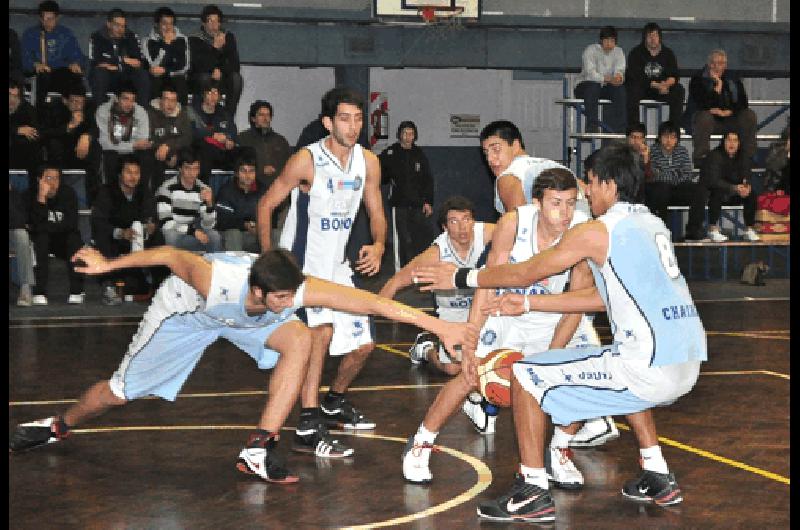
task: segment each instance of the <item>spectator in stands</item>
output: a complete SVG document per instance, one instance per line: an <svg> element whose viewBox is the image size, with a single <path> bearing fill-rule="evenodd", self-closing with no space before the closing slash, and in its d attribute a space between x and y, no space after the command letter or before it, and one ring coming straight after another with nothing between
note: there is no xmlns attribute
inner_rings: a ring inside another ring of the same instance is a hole
<svg viewBox="0 0 800 530"><path fill-rule="evenodd" d="M25 78L22 69L22 58L20 41L17 33L11 28L9 28L9 78L16 80L20 85L24 84Z"/></svg>
<svg viewBox="0 0 800 530"><path fill-rule="evenodd" d="M9 184L9 240L10 246L14 251L19 289L17 301L17 306L30 306L32 302L32 286L36 283L33 268L33 258L30 236L28 230L28 210L26 202L21 194Z"/></svg>
<svg viewBox="0 0 800 530"><path fill-rule="evenodd" d="M274 115L272 106L268 101L258 100L251 104L248 115L251 126L247 131L240 132L237 137L237 143L242 147L254 148L257 165L256 170L256 179L268 188L281 171L292 152L292 149L285 137L272 129L271 124Z"/></svg>
<svg viewBox="0 0 800 530"><path fill-rule="evenodd" d="M118 160L120 155L124 154L133 153L139 158L143 176L143 185L148 189L152 189L149 182L153 164L152 143L149 138L150 134L149 117L146 109L137 103L137 96L135 87L129 82L122 82L118 85L116 96L98 107L95 116L98 129L98 137L102 150L104 182L111 182L119 170Z"/></svg>
<svg viewBox="0 0 800 530"><path fill-rule="evenodd" d="M201 179L208 184L212 169L220 169L231 170L235 159L235 140L237 132L234 121L226 108L219 104L220 96L219 83L210 80L202 89L202 98L195 98L189 109L189 118L192 125L194 150L198 153L201 164Z"/></svg>
<svg viewBox="0 0 800 530"><path fill-rule="evenodd" d="M650 149L646 141L646 128L643 123L637 122L628 127L626 133L627 142L633 149L637 157L644 176L644 181L640 183L639 189L637 195L637 202L644 204L646 200L645 191L647 184L653 180L653 175L652 166L650 160Z"/></svg>
<svg viewBox="0 0 800 530"><path fill-rule="evenodd" d="M625 65L625 56L621 48L617 45L617 30L610 25L600 29L599 43L591 44L584 50L582 58L582 69L576 80L575 97L584 99L586 119L585 132L593 133L601 132L598 116L598 100L602 98L610 99L611 103L604 112L604 119L611 132L621 133L626 128L626 95L624 83Z"/></svg>
<svg viewBox="0 0 800 530"><path fill-rule="evenodd" d="M154 179L150 186L156 190L163 180L165 168L177 168L178 152L182 149L190 146L192 142L192 129L187 109L178 101L178 93L172 84L168 81L161 85L160 97L152 101L149 111L150 138L155 158L155 168Z"/></svg>
<svg viewBox="0 0 800 530"><path fill-rule="evenodd" d="M701 183L707 190L708 196L709 238L715 242L725 242L729 238L721 233L718 224L722 205L743 205L743 216L747 228L743 237L749 241L758 241L759 237L754 230L756 206L756 197L752 189L752 160L743 153L738 131L726 131L720 145L709 154L701 171Z"/></svg>
<svg viewBox="0 0 800 530"><path fill-rule="evenodd" d="M139 161L131 154L120 156L120 170L116 182L103 185L99 191L92 212L91 225L94 244L104 256L115 257L162 243L157 230L155 204L154 196L140 184L141 172ZM140 294L147 291L143 269L123 269L109 274L102 279L102 302L107 305L119 305L125 299L131 302L133 294ZM124 282L124 292L119 292L114 286Z"/></svg>
<svg viewBox="0 0 800 530"><path fill-rule="evenodd" d="M790 194L790 143L789 124L784 129L781 134L780 140L771 145L765 161L764 192L782 192L788 195Z"/></svg>
<svg viewBox="0 0 800 530"><path fill-rule="evenodd" d="M689 205L689 213L685 233L685 240L706 240L703 224L707 193L705 188L694 180L692 164L687 148L679 144L680 130L672 121L665 121L659 126L657 142L652 146L650 158L653 176L653 181L646 184L646 204L654 214L660 217L669 228L668 205Z"/></svg>
<svg viewBox="0 0 800 530"><path fill-rule="evenodd" d="M295 145L295 151L296 151L306 146L316 142L326 137L329 133L322 123L322 116L320 115L305 126L302 130Z"/></svg>
<svg viewBox="0 0 800 530"><path fill-rule="evenodd" d="M197 179L200 169L200 162L194 151L190 147L180 151L179 174L164 181L156 193L157 216L166 244L193 251L217 252L222 250L221 236L214 228L216 221L216 212L211 188Z"/></svg>
<svg viewBox="0 0 800 530"><path fill-rule="evenodd" d="M185 105L187 101L187 75L190 65L189 46L188 39L175 25L175 13L168 7L159 7L154 14L154 26L149 35L143 42L143 51L149 68L151 87L151 94L156 95L161 94L161 86L166 80L170 81L177 91L180 102Z"/></svg>
<svg viewBox="0 0 800 530"><path fill-rule="evenodd" d="M36 113L34 109L22 96L22 88L20 83L10 78L9 83L9 169L27 169L32 185L35 180L35 173L42 160L41 151L41 141Z"/></svg>
<svg viewBox="0 0 800 530"><path fill-rule="evenodd" d="M127 15L121 9L115 8L108 12L105 27L93 33L90 38L90 60L89 83L94 100L98 104L105 102L109 91L116 91L119 85L124 82L132 83L136 90L137 102L145 108L150 98L150 79L141 49L138 35L127 29Z"/></svg>
<svg viewBox="0 0 800 530"><path fill-rule="evenodd" d="M423 151L415 143L418 136L417 128L413 121L402 121L399 125L396 134L398 141L384 149L379 156L383 183L392 183L392 189L390 201L392 206L395 232L395 261L402 267L429 247L435 236L431 223L429 219L433 212L434 188L428 160Z"/></svg>
<svg viewBox="0 0 800 530"><path fill-rule="evenodd" d="M628 125L638 123L640 116L639 102L643 99L651 99L666 102L669 106L669 120L677 124L682 116L685 90L680 83L676 56L671 49L663 45L660 25L651 22L645 25L642 31L642 41L629 52L625 76Z"/></svg>
<svg viewBox="0 0 800 530"><path fill-rule="evenodd" d="M257 181L256 176L257 161L253 158L241 156L237 159L235 179L228 181L220 190L216 201L217 219L216 228L222 235L226 251L244 251L256 253L260 253L260 247L256 229L257 207L259 200L267 188L263 183Z"/></svg>
<svg viewBox="0 0 800 530"><path fill-rule="evenodd" d="M201 12L201 26L200 31L189 38L191 62L190 79L192 93L199 95L202 88L208 81L213 80L220 83L221 93L225 95L225 104L231 116L235 116L243 86L238 51L234 34L222 28L223 12L215 5L206 5Z"/></svg>
<svg viewBox="0 0 800 530"><path fill-rule="evenodd" d="M708 64L692 78L689 87L690 97L693 101L695 110L693 117L693 157L696 167L708 155L710 148L710 135L722 133L733 129L739 130L743 153L751 159L756 151L756 130L757 118L754 112L748 108L748 98L742 81L727 70L727 56L725 51L718 49L711 52L708 57Z"/></svg>
<svg viewBox="0 0 800 530"><path fill-rule="evenodd" d="M75 271L71 258L83 244L78 227L78 201L76 193L69 185L61 185L61 174L59 169L52 164L44 164L38 172L36 186L29 189L29 217L31 238L33 242L35 257L34 275L35 279L32 301L33 305L48 305L47 292L49 273L49 254L67 261L69 283L69 296L66 303L73 304L83 304L85 296L83 289L83 276Z"/></svg>
<svg viewBox="0 0 800 530"><path fill-rule="evenodd" d="M98 132L93 109L87 105L86 90L79 75L73 74L60 89L61 97L55 98L42 109L42 134L45 145L48 161L56 164L63 169L81 169L85 171L85 183L88 201L91 205L100 183L101 150L98 141Z"/></svg>
<svg viewBox="0 0 800 530"><path fill-rule="evenodd" d="M42 104L48 91L58 91L71 73L82 75L85 60L77 40L70 29L58 24L60 9L58 3L52 0L45 0L38 5L39 23L25 30L22 39L22 58L24 71L36 76L36 105Z"/></svg>

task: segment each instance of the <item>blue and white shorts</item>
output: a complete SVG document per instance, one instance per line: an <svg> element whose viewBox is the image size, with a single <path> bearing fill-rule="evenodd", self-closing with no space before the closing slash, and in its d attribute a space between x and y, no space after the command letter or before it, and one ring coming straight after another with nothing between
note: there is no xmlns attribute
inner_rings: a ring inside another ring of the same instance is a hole
<svg viewBox="0 0 800 530"><path fill-rule="evenodd" d="M173 314L165 319L143 319L120 365L109 381L112 392L119 398L130 400L152 395L173 401L208 346L220 338L226 339L245 352L256 361L260 369L269 369L276 366L280 353L265 346L271 334L281 326L295 317L265 327L237 328L221 326L218 322L201 314Z"/></svg>
<svg viewBox="0 0 800 530"><path fill-rule="evenodd" d="M535 397L544 412L551 416L553 423L560 425L567 425L576 421L611 415L627 415L669 403L656 403L639 398L630 391L627 384L615 375L619 365L619 353L614 345L568 349L551 350L526 357L514 364L513 371L521 386Z"/></svg>

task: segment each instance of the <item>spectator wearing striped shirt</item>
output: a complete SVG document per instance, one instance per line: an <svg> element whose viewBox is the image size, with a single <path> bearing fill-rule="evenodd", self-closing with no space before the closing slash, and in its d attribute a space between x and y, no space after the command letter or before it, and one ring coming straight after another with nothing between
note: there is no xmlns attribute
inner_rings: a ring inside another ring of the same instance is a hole
<svg viewBox="0 0 800 530"><path fill-rule="evenodd" d="M650 159L653 181L646 184L646 204L654 214L658 216L669 226L668 207L672 205L689 206L689 215L685 232L686 240L705 240L704 219L704 210L707 198L707 190L696 181L693 174L692 161L687 149L679 144L680 130L673 121L666 121L659 126L657 142L651 147Z"/></svg>
<svg viewBox="0 0 800 530"><path fill-rule="evenodd" d="M158 190L156 199L158 220L166 244L187 250L213 252L222 251L222 240L220 234L214 229L217 216L214 206L212 191L210 187L198 179L200 168L200 161L192 149L186 148L180 151L179 174L164 181Z"/></svg>

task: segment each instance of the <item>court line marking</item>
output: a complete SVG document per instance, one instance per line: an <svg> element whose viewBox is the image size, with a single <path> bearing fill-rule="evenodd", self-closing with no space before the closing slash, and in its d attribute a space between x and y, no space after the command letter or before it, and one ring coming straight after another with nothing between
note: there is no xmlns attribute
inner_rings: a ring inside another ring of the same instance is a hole
<svg viewBox="0 0 800 530"><path fill-rule="evenodd" d="M413 390L427 388L438 388L444 386L444 383L429 383L425 384L391 385L379 385L349 388L347 392L366 392L400 390ZM198 398L231 397L264 396L268 395L267 390L251 390L247 391L213 392L207 393L181 393L176 396L179 398ZM748 371L727 371L699 372L701 376L749 375L767 375L790 380L790 375L767 370L750 370ZM78 399L60 399L58 400L16 401L9 401L9 406L35 406L76 403ZM139 400L161 400L161 398L153 396L139 398ZM322 386L319 393L324 393L329 390L329 386ZM399 355L408 355L398 350L393 351Z"/></svg>
<svg viewBox="0 0 800 530"><path fill-rule="evenodd" d="M382 521L340 528L350 530L362 530L399 525L432 516L443 512L472 500L489 487L492 481L492 474L490 469L483 461L455 449L446 446L436 445L437 449L469 464L478 475L477 482L467 490L447 501L418 512ZM252 430L254 425L201 425L173 426L128 426L74 429L69 432L77 434L86 434L143 431L215 430ZM338 435L342 435L390 441L405 444L407 439L397 437L366 433L353 433L342 431L330 431ZM282 431L295 431L290 427L283 427Z"/></svg>
<svg viewBox="0 0 800 530"><path fill-rule="evenodd" d="M697 455L702 457L753 473L790 486L790 479L776 473L771 472L734 460L683 443L661 436L658 437L659 442ZM617 427L627 431L631 431L630 426L616 422Z"/></svg>

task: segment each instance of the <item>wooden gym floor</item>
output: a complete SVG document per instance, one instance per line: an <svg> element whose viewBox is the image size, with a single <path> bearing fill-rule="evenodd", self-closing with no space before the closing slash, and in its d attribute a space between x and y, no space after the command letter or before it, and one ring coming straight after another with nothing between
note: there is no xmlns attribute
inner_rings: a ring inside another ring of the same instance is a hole
<svg viewBox="0 0 800 530"><path fill-rule="evenodd" d="M426 486L408 485L402 478L400 457L406 438L415 430L446 377L425 366L411 367L405 353L417 331L407 326L377 321L378 348L351 390L350 399L379 425L374 431L341 434L341 439L355 447L356 456L343 460L323 460L289 451L297 410L290 417L279 449L290 470L302 476L298 485L270 485L235 471L236 458L263 405L269 372L259 371L251 360L225 341L210 347L174 404L154 399L139 400L77 429L67 441L9 457L9 528L137 528L164 529L393 527L398 528L500 528L504 524L479 521L475 511L478 502L506 493L518 463L510 411L501 411L495 436L478 435L459 411L437 438L443 450L432 457L433 484ZM709 358L693 391L671 406L655 411L662 449L684 492L684 503L667 509L628 502L618 493L624 481L638 474L638 454L632 434L619 417L621 437L598 449L576 450L575 461L585 475L586 486L578 492L554 490L558 528L789 528L789 302L787 293L763 298L743 297L734 285L731 296L715 296L714 284L694 284L693 291L708 334ZM61 317L36 317L31 312L11 310L9 334L9 430L16 423L59 413L90 384L113 373L139 320L136 315ZM337 362L330 359L322 382L328 384ZM608 326L598 317L598 332L608 340Z"/></svg>

